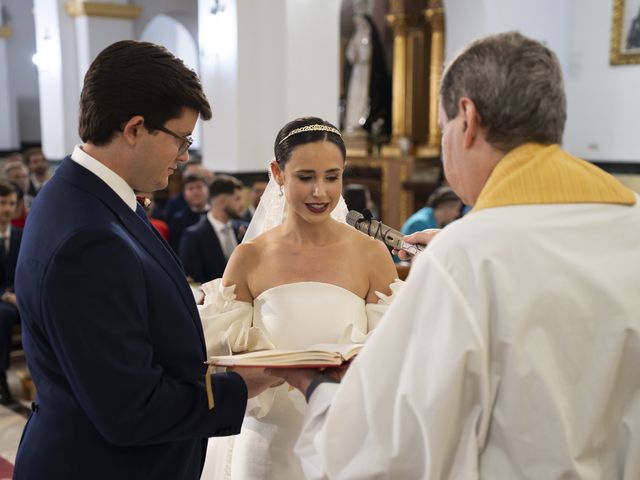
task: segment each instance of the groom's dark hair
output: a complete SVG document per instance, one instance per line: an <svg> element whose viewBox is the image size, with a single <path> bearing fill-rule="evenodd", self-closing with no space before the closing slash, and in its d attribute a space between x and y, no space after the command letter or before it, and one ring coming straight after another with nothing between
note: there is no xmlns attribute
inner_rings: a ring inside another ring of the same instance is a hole
<svg viewBox="0 0 640 480"><path fill-rule="evenodd" d="M80 101L79 134L83 142L89 142L99 146L108 144L117 132L121 131L128 120L137 115L144 117L144 125L150 131L162 126L169 120L181 116L183 108L190 108L199 113L204 121L212 117L211 107L203 91L198 75L164 47L147 42L124 40L112 44L99 53L90 66L85 76Z"/></svg>

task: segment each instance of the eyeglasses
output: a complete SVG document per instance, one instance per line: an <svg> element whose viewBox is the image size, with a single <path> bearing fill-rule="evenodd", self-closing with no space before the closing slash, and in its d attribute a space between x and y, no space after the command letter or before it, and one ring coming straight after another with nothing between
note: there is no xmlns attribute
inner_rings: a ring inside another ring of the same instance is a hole
<svg viewBox="0 0 640 480"><path fill-rule="evenodd" d="M179 147L177 152L177 156L180 156L186 152L193 143L193 138L190 136L182 136L163 126L159 126L154 129L161 131L181 140L181 143Z"/></svg>

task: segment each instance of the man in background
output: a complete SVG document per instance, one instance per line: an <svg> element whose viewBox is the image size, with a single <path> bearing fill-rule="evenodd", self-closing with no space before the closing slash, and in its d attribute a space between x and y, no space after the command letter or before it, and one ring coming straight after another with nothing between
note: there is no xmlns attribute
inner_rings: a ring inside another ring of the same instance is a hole
<svg viewBox="0 0 640 480"><path fill-rule="evenodd" d="M241 182L234 177L223 175L217 175L210 187L210 197L211 207L208 213L195 225L187 229L183 234L180 247L180 256L187 276L196 282L203 283L217 278L221 278L229 258L241 239L246 230L247 223L239 219L243 207L241 192L243 187Z"/></svg>
<svg viewBox="0 0 640 480"><path fill-rule="evenodd" d="M35 198L43 186L51 177L48 162L40 148L30 148L25 151L24 156L26 165L29 171L29 187L25 193L31 197Z"/></svg>
<svg viewBox="0 0 640 480"><path fill-rule="evenodd" d="M460 199L451 188L445 186L437 189L430 195L426 206L411 215L403 225L401 229L402 233L407 235L427 229L442 228L460 217L463 205Z"/></svg>
<svg viewBox="0 0 640 480"><path fill-rule="evenodd" d="M255 178L251 183L250 193L249 198L249 205L243 213L241 219L248 223L251 222L256 209L264 192L266 188L268 183L268 179L264 178Z"/></svg>
<svg viewBox="0 0 640 480"><path fill-rule="evenodd" d="M17 207L17 193L14 185L1 181L0 186L0 405L9 405L14 403L7 381L7 371L10 365L10 354L13 328L19 321L19 315L14 286L14 279L17 261L22 235L22 229L11 225L11 221Z"/></svg>
<svg viewBox="0 0 640 480"><path fill-rule="evenodd" d="M195 224L206 215L210 208L209 201L209 186L204 177L196 174L190 174L183 179L183 195L186 205L176 212L168 221L169 229L169 242L176 253L179 252L180 243L184 231L189 227Z"/></svg>
<svg viewBox="0 0 640 480"><path fill-rule="evenodd" d="M23 193L23 200L25 208L28 209L33 201L33 197L27 194L29 190L30 186L29 171L22 161L8 161L3 168L4 177L7 181L16 185Z"/></svg>

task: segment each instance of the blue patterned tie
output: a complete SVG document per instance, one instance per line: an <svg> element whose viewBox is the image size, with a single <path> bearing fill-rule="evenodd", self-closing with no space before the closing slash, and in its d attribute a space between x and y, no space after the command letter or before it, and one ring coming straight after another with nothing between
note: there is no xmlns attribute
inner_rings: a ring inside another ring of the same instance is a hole
<svg viewBox="0 0 640 480"><path fill-rule="evenodd" d="M152 225L149 220L144 209L140 203L137 203L135 212L148 226L152 227Z"/></svg>

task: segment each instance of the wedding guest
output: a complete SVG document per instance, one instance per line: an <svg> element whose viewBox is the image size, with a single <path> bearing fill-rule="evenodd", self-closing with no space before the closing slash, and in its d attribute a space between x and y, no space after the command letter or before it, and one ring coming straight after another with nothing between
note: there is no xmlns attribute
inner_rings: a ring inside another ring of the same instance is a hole
<svg viewBox="0 0 640 480"><path fill-rule="evenodd" d="M465 203L475 206L471 212L442 231L416 259L406 285L340 383L313 370L279 372L285 379L306 393L309 402L302 434L297 446L307 478L534 479L640 479L640 294L640 207L638 196L604 171L560 149L566 118L566 99L557 56L540 42L512 32L478 39L461 52L445 70L440 87L443 166L449 184ZM428 234L414 234L413 241L427 241Z"/></svg>
<svg viewBox="0 0 640 480"><path fill-rule="evenodd" d="M175 252L178 253L183 232L189 227L197 223L201 218L205 217L210 207L209 202L209 189L205 178L199 175L193 174L184 178L183 183L183 194L186 205L176 212L168 221L169 227L169 242Z"/></svg>
<svg viewBox="0 0 640 480"><path fill-rule="evenodd" d="M168 198L164 207L162 214L162 218L168 221L179 211L183 210L188 205L184 197L184 179L191 176L197 176L202 177L207 185L211 184L215 176L212 170L209 169L194 160L189 160L179 172L181 174L182 186L180 192Z"/></svg>
<svg viewBox="0 0 640 480"><path fill-rule="evenodd" d="M22 161L8 161L3 168L4 178L9 182L16 185L22 192L23 200L25 208L28 209L33 201L33 197L27 194L30 186L29 171Z"/></svg>
<svg viewBox="0 0 640 480"><path fill-rule="evenodd" d="M176 257L148 223L143 207L137 203L134 191L155 191L165 188L177 165L187 160L192 131L199 116L207 121L212 113L197 75L166 49L150 43L125 40L110 45L97 55L86 73L80 99L79 135L83 142L62 163L34 203L24 233L16 275L16 288L23 329L23 343L29 368L38 392L16 456L14 479L199 480L208 436L238 434L248 398L275 383L258 368L208 375L204 365L206 354L203 334L192 292Z"/></svg>
<svg viewBox="0 0 640 480"><path fill-rule="evenodd" d="M34 199L45 183L50 179L51 175L48 162L41 149L35 147L26 150L24 154L25 162L29 172L29 185L25 193Z"/></svg>
<svg viewBox="0 0 640 480"><path fill-rule="evenodd" d="M204 283L221 277L233 251L241 240L248 224L238 218L243 206L241 193L243 186L241 182L234 177L218 174L209 188L209 193L211 208L196 224L186 229L181 237L179 253L186 275L197 283Z"/></svg>
<svg viewBox="0 0 640 480"><path fill-rule="evenodd" d="M251 182L249 204L244 212L241 217L241 219L247 222L250 222L264 192L268 183L268 178L264 177L260 177L255 179Z"/></svg>
<svg viewBox="0 0 640 480"><path fill-rule="evenodd" d="M446 186L439 188L430 195L426 206L416 212L408 218L401 228L402 233L409 235L416 232L428 229L438 228L442 228L460 217L463 206L462 201L451 188Z"/></svg>
<svg viewBox="0 0 640 480"><path fill-rule="evenodd" d="M14 278L16 266L23 230L12 225L11 221L17 206L17 195L15 186L5 182L0 182L0 405L9 405L14 403L7 381L7 371L10 365L10 354L13 328L15 324L19 322L19 316L16 295L14 291Z"/></svg>

